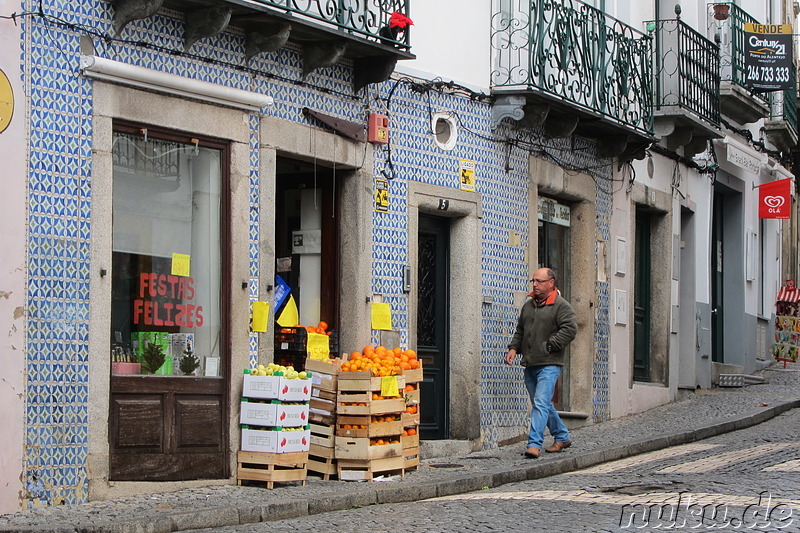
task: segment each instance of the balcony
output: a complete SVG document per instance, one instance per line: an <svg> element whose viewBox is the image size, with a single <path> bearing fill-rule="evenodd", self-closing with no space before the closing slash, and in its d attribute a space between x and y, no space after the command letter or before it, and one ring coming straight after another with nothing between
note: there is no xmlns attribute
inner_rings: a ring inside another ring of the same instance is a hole
<svg viewBox="0 0 800 533"><path fill-rule="evenodd" d="M125 0L114 0L115 25L119 34L129 21L153 16L161 7L185 13L186 22L184 51L188 53L196 40L212 37L224 31L228 26L241 28L245 36L247 61L257 54L275 52L289 41L303 48L304 75L315 69L332 65L344 56L354 61L355 77L369 83L382 81L390 76L397 60L415 58L410 52L409 31L392 26L393 14L408 14L409 0L388 0L379 2L374 0L225 0L214 2L203 0L164 0L163 5L159 1Z"/></svg>
<svg viewBox="0 0 800 533"><path fill-rule="evenodd" d="M762 93L754 93L745 87L745 39L744 24L749 23L758 23L758 21L734 3L717 3L707 5L708 17L708 36L720 43L720 71L721 75L720 94L720 112L741 124L750 123L769 116L770 112L768 98Z"/></svg>
<svg viewBox="0 0 800 533"><path fill-rule="evenodd" d="M683 145L685 155L690 156L705 150L708 140L723 137L720 128L720 100L719 96L720 78L719 47L679 19L681 11L676 7L676 19L647 22L647 29L654 38L655 58L654 133L668 148L675 150Z"/></svg>
<svg viewBox="0 0 800 533"><path fill-rule="evenodd" d="M797 97L798 93L796 75L792 71L792 83L790 88L784 91L770 93L771 114L764 126L765 132L770 143L780 151L789 151L796 148L798 140L798 115L797 108L798 104Z"/></svg>
<svg viewBox="0 0 800 533"><path fill-rule="evenodd" d="M546 133L554 137L564 137L573 133L598 139L598 152L605 156L623 156L624 152L636 151L653 140L651 53L651 39L633 28L578 0L492 0L491 40L493 68L491 75L492 92L495 97L492 120L494 128L506 117L514 118L527 127L544 127Z"/></svg>

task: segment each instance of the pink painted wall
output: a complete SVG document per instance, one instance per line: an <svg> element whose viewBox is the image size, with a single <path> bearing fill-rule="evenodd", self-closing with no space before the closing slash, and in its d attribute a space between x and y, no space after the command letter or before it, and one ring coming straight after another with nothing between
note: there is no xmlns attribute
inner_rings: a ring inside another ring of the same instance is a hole
<svg viewBox="0 0 800 533"><path fill-rule="evenodd" d="M25 283L26 273L25 250L26 207L26 180L25 99L22 88L20 58L21 52L19 27L10 20L0 20L0 68L8 78L14 91L14 111L8 127L0 135L0 160L2 164L2 187L3 207L0 211L0 310L0 429L0 515L19 510L21 500L25 410L25 380L24 375L26 360L24 348L25 336ZM22 12L20 1L0 0L0 15L9 15Z"/></svg>

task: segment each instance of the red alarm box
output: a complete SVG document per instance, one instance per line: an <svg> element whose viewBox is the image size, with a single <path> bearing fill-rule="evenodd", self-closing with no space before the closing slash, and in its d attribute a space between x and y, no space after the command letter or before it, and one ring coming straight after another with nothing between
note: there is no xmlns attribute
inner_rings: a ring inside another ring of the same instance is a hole
<svg viewBox="0 0 800 533"><path fill-rule="evenodd" d="M383 144L388 144L389 138L388 116L383 114L371 113L369 117L368 128L368 140L370 143Z"/></svg>

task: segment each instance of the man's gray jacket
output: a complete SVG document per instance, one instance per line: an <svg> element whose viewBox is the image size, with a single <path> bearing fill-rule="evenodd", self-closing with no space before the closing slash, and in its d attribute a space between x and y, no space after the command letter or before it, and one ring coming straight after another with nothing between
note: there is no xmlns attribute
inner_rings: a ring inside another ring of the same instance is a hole
<svg viewBox="0 0 800 533"><path fill-rule="evenodd" d="M553 365L564 366L564 350L577 334L577 326L576 315L571 305L561 296L557 295L554 302L550 304L537 305L534 299L528 300L522 307L515 333L508 349L515 349L517 353L522 353L522 366L538 366Z"/></svg>

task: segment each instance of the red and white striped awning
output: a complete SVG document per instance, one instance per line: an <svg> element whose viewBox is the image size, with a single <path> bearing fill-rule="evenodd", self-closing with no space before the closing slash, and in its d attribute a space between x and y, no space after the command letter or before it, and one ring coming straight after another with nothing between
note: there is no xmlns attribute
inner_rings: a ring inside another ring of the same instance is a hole
<svg viewBox="0 0 800 533"><path fill-rule="evenodd" d="M777 296L777 301L782 302L800 302L800 289L794 287L790 288L786 286L782 286Z"/></svg>

